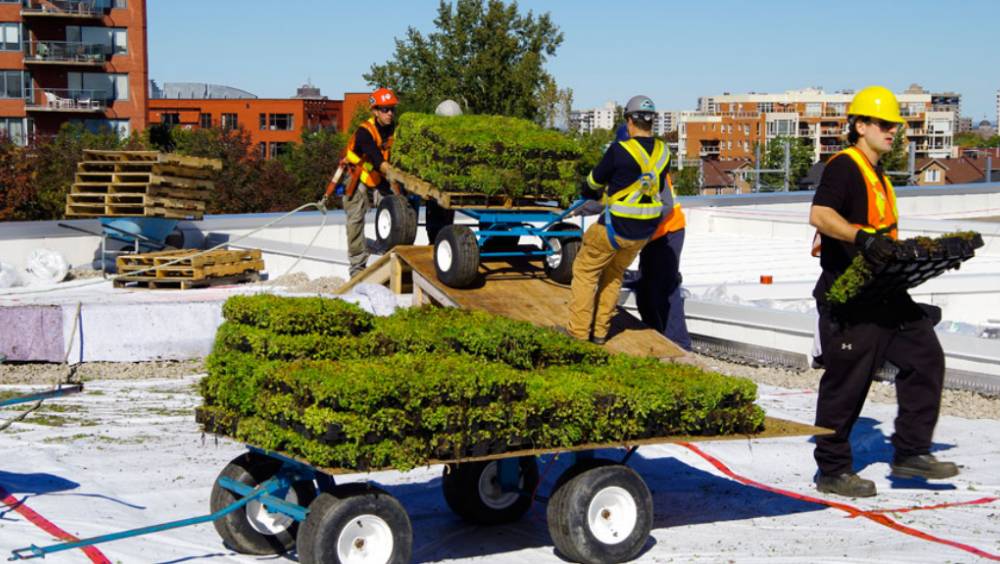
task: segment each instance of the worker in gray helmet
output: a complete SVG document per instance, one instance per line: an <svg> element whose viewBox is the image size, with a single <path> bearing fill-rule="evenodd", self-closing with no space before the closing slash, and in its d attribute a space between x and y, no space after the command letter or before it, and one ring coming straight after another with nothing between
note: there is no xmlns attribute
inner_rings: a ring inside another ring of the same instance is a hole
<svg viewBox="0 0 1000 564"><path fill-rule="evenodd" d="M656 230L665 211L673 208L673 198L666 178L670 154L664 142L654 137L652 131L656 109L650 97L638 95L631 98L623 111L630 138L610 144L599 163L589 174L583 196L590 199L601 200L604 205L598 221L585 232L582 246L574 262L568 327L565 332L576 338L602 344L607 340L612 316L616 306L624 272Z"/></svg>

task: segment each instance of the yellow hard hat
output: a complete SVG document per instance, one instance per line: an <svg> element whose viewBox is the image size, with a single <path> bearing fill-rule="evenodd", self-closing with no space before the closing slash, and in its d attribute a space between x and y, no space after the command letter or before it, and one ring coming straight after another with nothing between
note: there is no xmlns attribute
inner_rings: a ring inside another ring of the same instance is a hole
<svg viewBox="0 0 1000 564"><path fill-rule="evenodd" d="M870 86L863 89L856 94L850 104L846 114L870 117L902 124L906 122L899 113L899 104L894 94L887 88L880 86Z"/></svg>

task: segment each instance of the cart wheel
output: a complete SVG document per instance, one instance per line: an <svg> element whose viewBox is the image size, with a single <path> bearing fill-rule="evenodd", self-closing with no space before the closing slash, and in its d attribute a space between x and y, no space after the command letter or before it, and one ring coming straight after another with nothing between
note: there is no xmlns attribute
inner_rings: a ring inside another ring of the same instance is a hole
<svg viewBox="0 0 1000 564"><path fill-rule="evenodd" d="M383 490L363 484L351 484L336 487L332 493L321 494L309 508L309 514L299 531L297 549L300 564L362 563L393 564L409 563L412 553L412 527L408 516L399 502Z"/></svg>
<svg viewBox="0 0 1000 564"><path fill-rule="evenodd" d="M479 250L474 232L466 225L450 225L443 228L438 235L435 243L434 256L435 268L438 279L445 284L454 288L464 288L470 286L476 279L478 275L479 259Z"/></svg>
<svg viewBox="0 0 1000 564"><path fill-rule="evenodd" d="M496 461L467 463L446 466L442 481L444 497L448 505L455 513L468 522L483 525L493 525L514 522L521 518L530 508L532 500L531 494L539 484L539 474L535 457L527 456L518 459L519 469L519 476L518 480L519 492L502 492L499 477L500 464Z"/></svg>
<svg viewBox="0 0 1000 564"><path fill-rule="evenodd" d="M298 523L292 518L282 514L269 512L260 501L253 500L245 506L214 521L215 528L227 546L240 553L258 555L279 554L291 549L295 544ZM231 461L220 473L220 477L224 476L252 487L256 486L274 476L281 467L281 462L263 455L248 452ZM294 483L285 496L285 500L304 507L308 506L316 496L315 488L312 482L303 482ZM210 508L213 513L239 500L238 495L220 486L216 480L211 493Z"/></svg>
<svg viewBox="0 0 1000 564"><path fill-rule="evenodd" d="M549 237L547 240L556 252L545 257L545 272L550 279L561 284L569 284L572 280L573 263L582 244L581 237ZM569 231L580 230L579 226L565 222L554 225L548 231Z"/></svg>
<svg viewBox="0 0 1000 564"><path fill-rule="evenodd" d="M556 490L549 502L547 514L550 535L556 548L569 559L587 564L594 563L621 562L633 559L647 542L652 522L652 498L647 486L634 470L623 465L615 464L589 469L573 477Z"/></svg>
<svg viewBox="0 0 1000 564"><path fill-rule="evenodd" d="M377 206L375 226L376 240L381 249L388 250L398 245L409 245L413 243L416 237L417 221L416 212L404 196L400 195L391 195L381 199Z"/></svg>

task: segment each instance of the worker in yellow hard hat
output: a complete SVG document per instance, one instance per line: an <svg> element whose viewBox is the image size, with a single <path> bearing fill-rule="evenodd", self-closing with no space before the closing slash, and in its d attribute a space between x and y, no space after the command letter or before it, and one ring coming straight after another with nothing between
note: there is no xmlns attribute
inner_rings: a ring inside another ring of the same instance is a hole
<svg viewBox="0 0 1000 564"><path fill-rule="evenodd" d="M816 481L818 491L853 497L867 497L876 495L875 482L859 477L854 470L849 436L861 411L875 372L888 360L900 369L895 379L899 408L891 441L895 451L890 470L894 476L905 478L943 479L957 475L957 465L937 460L929 451L940 407L945 365L943 351L933 328L940 319L940 308L915 303L905 290L898 290L874 302L833 305L826 298L829 288L860 252L875 276L893 259L898 235L898 213L895 192L879 161L891 150L896 133L905 125L895 95L883 86L870 86L856 93L848 109L848 148L832 156L825 167L810 210L810 223L818 229L813 253L820 257L822 272L814 290L819 316L819 337L824 374L821 379L817 404L816 425L834 430L833 436L817 436L814 454L819 470Z"/></svg>

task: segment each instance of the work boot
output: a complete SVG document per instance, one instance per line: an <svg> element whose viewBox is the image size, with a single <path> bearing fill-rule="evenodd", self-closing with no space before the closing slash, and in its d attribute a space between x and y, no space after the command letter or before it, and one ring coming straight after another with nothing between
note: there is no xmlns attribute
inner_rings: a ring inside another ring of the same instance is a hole
<svg viewBox="0 0 1000 564"><path fill-rule="evenodd" d="M960 472L957 465L951 462L938 461L933 455L926 454L895 458L891 465L891 476L899 478L943 479L955 476Z"/></svg>
<svg viewBox="0 0 1000 564"><path fill-rule="evenodd" d="M817 491L824 493L830 493L847 497L871 497L876 495L876 488L873 481L861 478L856 474L852 472L846 472L841 474L833 476L827 475L821 473L817 476L816 481Z"/></svg>
<svg viewBox="0 0 1000 564"><path fill-rule="evenodd" d="M590 342L597 345L604 345L607 341L607 337L599 337L595 335L590 337Z"/></svg>

